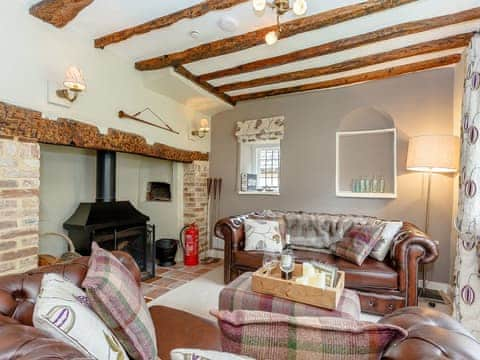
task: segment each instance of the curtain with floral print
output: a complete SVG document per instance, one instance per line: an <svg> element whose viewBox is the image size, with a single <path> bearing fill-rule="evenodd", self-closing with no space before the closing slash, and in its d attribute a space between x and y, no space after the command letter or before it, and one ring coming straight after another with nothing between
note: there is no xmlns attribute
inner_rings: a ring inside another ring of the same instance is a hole
<svg viewBox="0 0 480 360"><path fill-rule="evenodd" d="M462 146L459 205L456 224L458 233L457 254L455 265L454 282L455 288L454 313L456 317L476 338L480 340L480 221L480 143L479 139L480 119L480 35L476 34L473 38L467 53L466 64L466 76L464 85L465 89L463 101Z"/></svg>

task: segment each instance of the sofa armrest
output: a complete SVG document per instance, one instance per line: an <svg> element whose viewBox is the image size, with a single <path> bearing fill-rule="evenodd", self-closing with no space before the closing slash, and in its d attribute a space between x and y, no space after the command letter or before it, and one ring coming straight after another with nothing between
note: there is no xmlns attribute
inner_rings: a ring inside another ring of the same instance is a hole
<svg viewBox="0 0 480 360"><path fill-rule="evenodd" d="M248 218L248 214L242 215L225 218L218 221L215 226L215 236L224 240L224 281L227 285L233 279L232 272L233 272L234 254L235 252L244 250L245 244L244 220Z"/></svg>
<svg viewBox="0 0 480 360"><path fill-rule="evenodd" d="M437 244L429 236L414 225L410 223L405 223L397 236L392 248L391 253L393 264L396 268L399 274L399 290L407 293L407 306L412 306L417 305L418 264L427 264L436 260L439 256Z"/></svg>
<svg viewBox="0 0 480 360"><path fill-rule="evenodd" d="M16 321L7 317L0 316L0 349L0 360L15 359L24 360L69 359L83 359L86 357L80 352L65 342L51 338L45 333L30 326L23 325Z"/></svg>
<svg viewBox="0 0 480 360"><path fill-rule="evenodd" d="M480 352L480 343L459 323L450 316L428 308L408 307L396 311L382 318L378 323L385 324L396 325L408 331L408 336L403 339L394 341L384 353L381 359L388 360L425 359L431 360L458 359L477 359Z"/></svg>

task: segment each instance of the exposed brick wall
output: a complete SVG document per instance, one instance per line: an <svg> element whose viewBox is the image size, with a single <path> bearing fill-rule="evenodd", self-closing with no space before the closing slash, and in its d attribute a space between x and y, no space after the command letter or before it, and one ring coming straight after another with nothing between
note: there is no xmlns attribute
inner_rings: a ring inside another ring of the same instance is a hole
<svg viewBox="0 0 480 360"><path fill-rule="evenodd" d="M207 236L207 208L208 204L207 185L207 179L209 175L209 165L208 161L194 161L193 163L184 165L184 223L189 224L195 222L199 226L200 234L200 255L208 250L209 246Z"/></svg>
<svg viewBox="0 0 480 360"><path fill-rule="evenodd" d="M37 143L21 141L7 138L0 138L0 274L23 272L37 267L38 259L38 252L39 194L39 187L40 149Z"/></svg>

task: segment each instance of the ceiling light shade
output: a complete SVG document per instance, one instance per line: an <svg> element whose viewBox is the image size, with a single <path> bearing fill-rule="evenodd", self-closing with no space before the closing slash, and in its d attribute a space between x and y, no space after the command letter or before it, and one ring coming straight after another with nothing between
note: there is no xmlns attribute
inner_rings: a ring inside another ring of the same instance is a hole
<svg viewBox="0 0 480 360"><path fill-rule="evenodd" d="M411 138L409 141L407 161L407 170L423 172L448 173L454 173L458 171L459 161L460 138L449 135L426 135Z"/></svg>
<svg viewBox="0 0 480 360"><path fill-rule="evenodd" d="M86 85L85 80L82 73L80 69L74 66L70 66L67 70L65 75L64 86L68 89L72 91L75 91L80 92L85 90L86 89Z"/></svg>
<svg viewBox="0 0 480 360"><path fill-rule="evenodd" d="M300 16L304 15L307 11L307 9L308 9L306 0L295 0L293 4L293 13L294 11L295 15Z"/></svg>
<svg viewBox="0 0 480 360"><path fill-rule="evenodd" d="M265 1L267 0L253 0L253 7L255 11L261 12L265 10L267 2Z"/></svg>
<svg viewBox="0 0 480 360"><path fill-rule="evenodd" d="M274 45L278 40L278 33L279 32L271 30L273 31L268 32L265 37L265 42L266 40L267 45Z"/></svg>

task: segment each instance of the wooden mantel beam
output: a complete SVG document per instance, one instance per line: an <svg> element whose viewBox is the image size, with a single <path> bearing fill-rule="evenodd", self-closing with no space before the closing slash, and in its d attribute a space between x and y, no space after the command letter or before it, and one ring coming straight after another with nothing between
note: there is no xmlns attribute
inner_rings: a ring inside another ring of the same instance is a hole
<svg viewBox="0 0 480 360"><path fill-rule="evenodd" d="M369 66L426 54L447 50L465 47L470 43L473 33L467 33L446 38L418 44L378 54L371 55L325 66L286 73L251 80L228 84L214 88L218 92L224 93L226 92L278 83L299 80L343 72L357 69Z"/></svg>
<svg viewBox="0 0 480 360"><path fill-rule="evenodd" d="M238 102L286 94L301 92L324 89L354 84L374 80L384 79L415 72L446 66L458 63L461 59L460 53L431 60L424 61L375 71L321 82L271 90L264 91L253 93L244 94L232 97L233 101Z"/></svg>
<svg viewBox="0 0 480 360"><path fill-rule="evenodd" d="M96 39L95 44L96 48L103 48L109 45L123 41L135 36L143 34L169 26L183 19L192 19L203 16L209 12L213 11L226 9L251 0L205 0L198 4L178 11L174 13L146 22L142 24L118 31Z"/></svg>
<svg viewBox="0 0 480 360"><path fill-rule="evenodd" d="M264 37L269 31L276 30L276 25L243 34L205 44L179 52L161 56L150 59L136 62L135 67L139 70L155 70L171 66L178 66L196 61L240 51L259 45L264 44ZM368 0L368 1L352 5L350 5L294 20L282 24L282 38L290 37L305 32L336 24L410 3L418 0Z"/></svg>
<svg viewBox="0 0 480 360"><path fill-rule="evenodd" d="M95 0L42 0L29 9L30 14L56 27L61 28L68 24L72 20L84 9L91 4Z"/></svg>
<svg viewBox="0 0 480 360"><path fill-rule="evenodd" d="M265 69L286 64L342 51L378 42L431 30L438 28L480 19L480 7L444 16L404 23L347 38L342 39L278 56L255 61L237 66L197 76L200 81L206 81Z"/></svg>

